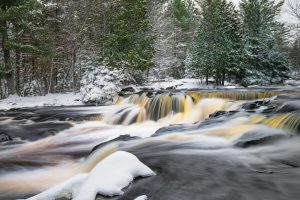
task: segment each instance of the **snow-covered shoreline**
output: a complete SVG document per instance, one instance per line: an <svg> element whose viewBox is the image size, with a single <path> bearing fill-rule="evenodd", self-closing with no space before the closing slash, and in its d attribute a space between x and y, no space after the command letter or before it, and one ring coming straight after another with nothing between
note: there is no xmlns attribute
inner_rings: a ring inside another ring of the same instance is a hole
<svg viewBox="0 0 300 200"><path fill-rule="evenodd" d="M80 94L68 93L61 94L57 93L59 94L49 94L45 96L39 96L21 97L16 95L12 95L5 99L0 100L0 110L7 110L15 108L23 108L53 106L68 106L83 105Z"/></svg>
<svg viewBox="0 0 300 200"><path fill-rule="evenodd" d="M157 91L184 90L225 90L236 89L240 90L249 89L256 89L269 88L278 89L282 88L287 89L296 88L296 89L300 87L300 81L291 80L285 81L284 85L278 86L280 85L265 86L251 85L246 88L242 86L231 83L225 82L225 86L216 86L212 84L208 85L203 84L199 79L172 79L168 80L152 81L144 85L140 86L133 85L129 86L124 86L123 89L133 88L128 94L145 91ZM49 94L45 96L39 96L21 97L16 95L12 95L5 99L0 100L0 110L7 110L15 108L26 108L39 107L62 106L73 106L84 105L83 98L82 94L78 93L75 94L70 92L71 93L63 93ZM94 97L90 99L91 103L96 98ZM95 96L97 94L90 94L91 96ZM126 94L126 92L121 91L121 93Z"/></svg>

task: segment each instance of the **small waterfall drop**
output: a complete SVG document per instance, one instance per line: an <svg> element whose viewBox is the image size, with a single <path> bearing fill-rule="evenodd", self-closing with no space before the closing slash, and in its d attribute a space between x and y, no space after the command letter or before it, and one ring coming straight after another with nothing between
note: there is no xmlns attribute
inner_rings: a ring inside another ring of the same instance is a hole
<svg viewBox="0 0 300 200"><path fill-rule="evenodd" d="M167 93L147 96L147 92L140 95L135 94L125 98L119 98L117 102L118 107L113 112L108 114L104 119L108 124L121 124L126 125L134 123L140 123L148 120L157 121L164 121L171 124L184 123L193 123L205 120L209 115L221 110L228 111L232 111L238 109L242 102L248 100L268 98L278 95L278 92L187 92L186 94L180 93L171 94Z"/></svg>

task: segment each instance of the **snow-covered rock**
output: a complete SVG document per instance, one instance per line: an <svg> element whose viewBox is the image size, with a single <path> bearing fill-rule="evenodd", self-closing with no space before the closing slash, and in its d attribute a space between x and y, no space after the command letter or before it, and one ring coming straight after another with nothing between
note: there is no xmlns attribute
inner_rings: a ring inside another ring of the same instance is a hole
<svg viewBox="0 0 300 200"><path fill-rule="evenodd" d="M94 200L97 193L104 194L102 195L109 196L122 195L123 193L122 189L130 184L135 178L140 176L145 177L156 175L152 170L142 163L132 154L125 152L120 151L115 153L107 158L102 162L95 167L90 173L86 181L84 182L74 200Z"/></svg>
<svg viewBox="0 0 300 200"><path fill-rule="evenodd" d="M62 197L71 198L74 200L94 200L97 194L101 194L105 196L109 196L122 195L123 193L122 189L129 185L136 177L145 177L154 176L155 174L151 169L141 162L140 162L136 156L127 152L119 151L106 158L95 166L89 174L80 174L67 181L45 191L35 196L28 199L29 200L54 200L58 198L64 198Z"/></svg>
<svg viewBox="0 0 300 200"><path fill-rule="evenodd" d="M88 174L79 174L68 180L43 192L37 195L27 199L28 200L54 200L62 198L66 198L71 199L73 196L78 190L83 181L87 179Z"/></svg>
<svg viewBox="0 0 300 200"><path fill-rule="evenodd" d="M143 195L138 197L134 200L147 200L149 198L145 195Z"/></svg>
<svg viewBox="0 0 300 200"><path fill-rule="evenodd" d="M287 80L283 83L286 85L295 86L300 86L300 81L289 79L291 80Z"/></svg>

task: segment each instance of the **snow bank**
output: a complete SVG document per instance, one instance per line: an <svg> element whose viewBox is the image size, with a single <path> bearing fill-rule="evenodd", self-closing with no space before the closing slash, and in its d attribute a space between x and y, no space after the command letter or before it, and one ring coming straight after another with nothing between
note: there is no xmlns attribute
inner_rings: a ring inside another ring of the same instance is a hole
<svg viewBox="0 0 300 200"><path fill-rule="evenodd" d="M284 83L285 85L296 86L300 86L300 81L299 80L295 80L289 79L290 80L286 80Z"/></svg>
<svg viewBox="0 0 300 200"><path fill-rule="evenodd" d="M89 174L82 174L78 175L73 178L43 192L35 196L28 199L29 200L53 200L64 197L68 198L72 198L74 200L94 200L97 194L101 194L107 196L123 195L122 189L129 185L136 177L146 177L155 175L155 173L148 167L138 160L134 155L123 151L119 151L106 158L97 165L94 168Z"/></svg>
<svg viewBox="0 0 300 200"><path fill-rule="evenodd" d="M145 195L143 195L138 197L134 200L147 200L149 198Z"/></svg>
<svg viewBox="0 0 300 200"><path fill-rule="evenodd" d="M45 191L33 197L26 199L29 200L54 200L62 198L67 198L71 199L72 198L72 194L75 194L78 190L83 181L87 179L88 174L80 174L64 182Z"/></svg>
<svg viewBox="0 0 300 200"><path fill-rule="evenodd" d="M171 79L169 80L165 80L158 82L153 82L146 85L147 86L140 87L140 89L146 89L159 90L178 89L188 89L203 88L208 89L212 86L201 85L201 81L198 79L182 79L174 80L176 79Z"/></svg>
<svg viewBox="0 0 300 200"><path fill-rule="evenodd" d="M205 84L205 80L202 80L202 84L200 79L184 78L186 79L175 79L163 80L159 82L153 82L141 87L138 87L138 89L143 90L143 89L162 90L169 90L176 89L180 90L191 89L216 89L216 86L212 85L214 84L207 85ZM218 86L217 88L233 89L237 88L241 88L242 87L231 83L225 82L225 86ZM210 79L209 81L214 83L214 79Z"/></svg>
<svg viewBox="0 0 300 200"><path fill-rule="evenodd" d="M5 99L1 100L0 101L0 109L5 110L11 109L14 108L33 107L50 106L67 106L76 105L80 105L84 104L80 101L81 97L79 94L70 93L66 93L64 94L49 94L45 96L43 96L21 97L16 95L12 95Z"/></svg>
<svg viewBox="0 0 300 200"><path fill-rule="evenodd" d="M134 178L141 176L146 177L156 175L152 170L142 163L133 155L129 153L120 151L115 153L107 158L93 169L90 173L87 179L83 184L78 193L73 200L94 200L97 193L104 194L102 195L109 196L122 195L123 193L122 189L127 186L132 182Z"/></svg>

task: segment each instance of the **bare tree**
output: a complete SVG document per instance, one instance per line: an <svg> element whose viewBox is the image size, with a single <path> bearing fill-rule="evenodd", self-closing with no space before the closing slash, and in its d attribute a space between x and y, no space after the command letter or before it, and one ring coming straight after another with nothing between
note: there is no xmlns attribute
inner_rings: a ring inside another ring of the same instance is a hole
<svg viewBox="0 0 300 200"><path fill-rule="evenodd" d="M288 9L290 14L298 19L299 23L300 21L300 1L296 0L291 0L287 1L287 3Z"/></svg>

